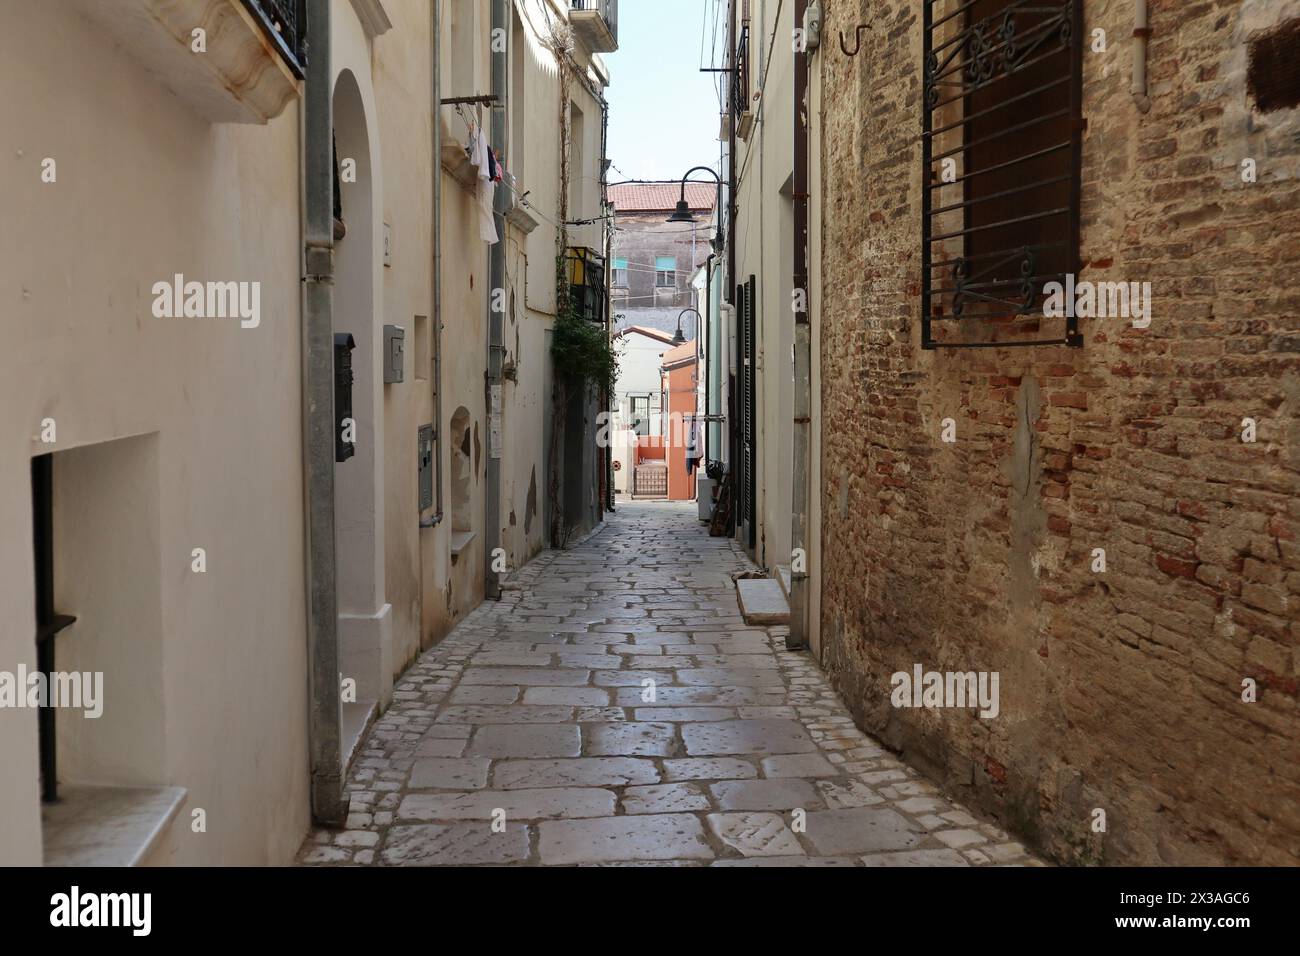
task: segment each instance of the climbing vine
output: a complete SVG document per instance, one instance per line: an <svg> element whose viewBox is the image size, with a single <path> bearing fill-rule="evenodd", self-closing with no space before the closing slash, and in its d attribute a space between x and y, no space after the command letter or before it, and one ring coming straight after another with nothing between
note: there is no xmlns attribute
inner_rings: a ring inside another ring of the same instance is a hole
<svg viewBox="0 0 1300 956"><path fill-rule="evenodd" d="M557 293L559 308L552 338L552 357L557 384L562 383L565 390L572 394L581 393L588 385L612 395L619 371L619 357L610 340L605 324L591 321L579 315L573 306L561 257L558 262Z"/></svg>

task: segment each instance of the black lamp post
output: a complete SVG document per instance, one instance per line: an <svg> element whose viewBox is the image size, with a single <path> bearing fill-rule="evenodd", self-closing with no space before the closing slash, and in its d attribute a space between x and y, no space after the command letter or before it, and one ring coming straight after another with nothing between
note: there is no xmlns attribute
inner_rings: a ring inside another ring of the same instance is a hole
<svg viewBox="0 0 1300 956"><path fill-rule="evenodd" d="M673 338L673 345L679 345L684 344L686 340L682 328L682 319L685 314L690 313L694 313L697 317L697 323L703 318L699 312L693 308L688 308L683 310L679 315L676 333Z"/></svg>
<svg viewBox="0 0 1300 956"><path fill-rule="evenodd" d="M685 198L685 187L690 176L693 172L701 170L708 172L717 179L720 189L722 183L719 174L707 166L697 166L687 172L681 181L681 195L674 211L666 221L670 223L697 223Z"/></svg>

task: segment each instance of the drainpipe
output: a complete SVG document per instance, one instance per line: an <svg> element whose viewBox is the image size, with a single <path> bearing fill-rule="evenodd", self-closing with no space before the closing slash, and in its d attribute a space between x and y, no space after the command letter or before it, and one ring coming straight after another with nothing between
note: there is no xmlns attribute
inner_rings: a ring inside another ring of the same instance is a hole
<svg viewBox="0 0 1300 956"><path fill-rule="evenodd" d="M485 596L498 601L501 594L499 576L492 569L494 552L500 547L501 483L501 417L502 413L503 319L506 295L495 295L495 290L506 288L506 241L505 206L508 201L508 190L496 189L494 216L498 239L489 249L487 392L489 454L486 469L486 500L484 564ZM507 141L507 126L509 42L507 38L504 51L493 52L491 56L491 92L495 97L491 104L491 127L490 144L493 148ZM510 0L491 0L491 26L494 36L511 38ZM494 309L494 303L500 303L501 311Z"/></svg>
<svg viewBox="0 0 1300 956"><path fill-rule="evenodd" d="M603 245L605 268L604 293L604 317L606 339L611 346L614 331L612 318L613 310L610 294L610 274L612 267L612 231L609 219L605 219L601 227L604 233ZM601 180L601 215L609 215L612 211L608 195L608 145L609 105L604 97L602 88L601 104L602 120L602 130L600 164ZM610 513L615 511L615 501L613 458L613 444L611 440L603 450L606 498L605 506ZM604 411L607 425L612 425L614 398L607 387L604 391ZM599 519L605 521L602 514Z"/></svg>
<svg viewBox="0 0 1300 956"><path fill-rule="evenodd" d="M794 237L793 244L793 290L803 293L803 309L794 309L794 360L793 463L791 512L792 528L791 543L793 553L803 553L802 569L791 556L790 631L785 644L792 650L807 647L809 628L808 613L807 534L809 502L810 433L811 423L809 251L808 234L808 164L809 142L808 119L809 54L806 49L795 50L793 111L794 139L793 200ZM795 0L794 24L804 25L807 0Z"/></svg>
<svg viewBox="0 0 1300 956"><path fill-rule="evenodd" d="M442 0L433 0L431 14L431 62L432 160L431 167L432 187L433 265L431 275L432 322L431 335L436 357L433 373L435 453L435 513L427 523L422 522L420 527L435 527L441 523L444 517L442 437L444 432L442 413L441 353L440 347L442 323L441 284L442 232L441 226L442 184L441 150L442 144L441 121L441 14Z"/></svg>
<svg viewBox="0 0 1300 956"><path fill-rule="evenodd" d="M1148 44L1151 31L1149 27L1148 6L1147 0L1135 0L1134 13L1134 31L1133 74L1131 92L1139 112L1146 113L1151 109L1151 101L1148 95L1147 69L1148 63Z"/></svg>
<svg viewBox="0 0 1300 956"><path fill-rule="evenodd" d="M728 89L729 97L727 232L727 260L725 284L723 289L725 302L721 309L727 333L725 341L728 357L728 377L726 385L726 401L729 451L726 475L731 478L730 515L726 532L728 536L735 537L738 527L737 505L739 491L736 472L740 455L739 423L735 414L738 402L736 371L737 360L734 335L734 319L736 280L736 217L738 209L736 155L737 127L735 88L739 78L736 61L738 32L736 28L737 0L730 0L728 20L728 52L730 68Z"/></svg>
<svg viewBox="0 0 1300 956"><path fill-rule="evenodd" d="M312 814L321 824L342 825L346 817L342 773L340 658L337 611L334 500L334 366L332 305L333 289L333 223L332 72L330 44L330 0L308 0L310 35L301 126L303 265L302 306L303 320L303 413L308 651L309 655L309 737Z"/></svg>
<svg viewBox="0 0 1300 956"><path fill-rule="evenodd" d="M712 312L712 273L715 260L719 258L716 251L707 258L705 265L706 279L705 293L704 328L702 333L697 332L697 368L704 368L704 414L702 462L707 463L709 459L710 444L709 435L712 425L710 399L710 380L713 374L713 362L709 352L710 336L716 320L710 317ZM702 348L703 362L699 362L699 354Z"/></svg>

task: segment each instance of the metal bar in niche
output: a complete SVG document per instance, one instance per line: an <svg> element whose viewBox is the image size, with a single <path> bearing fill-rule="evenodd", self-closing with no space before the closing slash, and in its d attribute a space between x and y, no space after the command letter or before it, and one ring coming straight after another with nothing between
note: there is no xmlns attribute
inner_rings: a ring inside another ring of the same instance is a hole
<svg viewBox="0 0 1300 956"><path fill-rule="evenodd" d="M1025 282L1037 283L1048 280L1057 279L1063 279L1065 274L1060 272L1037 274L1027 277L1013 277L976 283L959 288L953 287L931 288L933 293L941 295L947 295L960 292L964 294L978 290L1010 285L1021 285Z"/></svg>
<svg viewBox="0 0 1300 956"><path fill-rule="evenodd" d="M964 99L968 95L991 88L997 83L1006 80L1011 74L999 73L984 81L972 84L949 81L937 78L930 83L931 88L944 87L961 90L960 94L928 105L930 110L938 110ZM1040 63L1056 57L1063 57L1063 51L1052 50L1034 59L1016 63L1016 72L1021 72Z"/></svg>
<svg viewBox="0 0 1300 956"><path fill-rule="evenodd" d="M1009 340L993 342L947 342L935 340L930 341L930 348L999 348L1037 346L1072 345L1071 341L1064 338L1058 339L1034 340ZM934 319L943 319L943 316L935 316Z"/></svg>
<svg viewBox="0 0 1300 956"><path fill-rule="evenodd" d="M970 207L993 200L1010 196L1070 180L1071 176L1067 174L1049 179L1037 181L1001 192L956 203L933 210L932 215L937 215L956 210ZM978 171L973 175L978 175L984 171Z"/></svg>
<svg viewBox="0 0 1300 956"><path fill-rule="evenodd" d="M927 107L932 111L937 111L965 99L972 94L991 89L998 83L1006 80L1011 74L1004 73L996 75L985 81L972 84L964 82L953 82L942 80L936 80L930 84L932 88L944 87L960 91L957 95L936 101ZM1050 59L1063 57L1063 51L1052 50L1034 59L1017 64L1015 71L1019 73Z"/></svg>
<svg viewBox="0 0 1300 956"><path fill-rule="evenodd" d="M979 226L930 237L930 242L937 242L962 236L975 234L991 230L1038 220L1068 213L1072 210L1067 206Z"/></svg>
<svg viewBox="0 0 1300 956"><path fill-rule="evenodd" d="M1064 7L1028 8L1021 6L1013 6L1002 9L993 15L968 26L956 35L933 48L932 52L943 50L956 43L961 43L974 35L976 27L982 24L991 24L1000 19L1005 20L1007 15L1017 13L1037 13L1048 17L1030 26L1025 32L1014 36L1018 42L1027 42L1039 32L1049 32L1049 28L1062 26L1065 22ZM979 51L984 54L998 53L1008 45L1004 36L999 43ZM1001 30L995 30L993 35L1002 36ZM1028 0L1012 0L1018 4Z"/></svg>
<svg viewBox="0 0 1300 956"><path fill-rule="evenodd" d="M1028 154L1005 162L973 171L957 177L951 182L940 182L926 184L927 190L939 189L959 183L976 176L1000 170L1074 146L1073 141L1067 141L1033 153Z"/></svg>
<svg viewBox="0 0 1300 956"><path fill-rule="evenodd" d="M1070 77L1066 74L1043 85L1032 89L1026 92L999 102L985 109L971 114L965 115L962 119L948 125L933 130L931 136L938 136L950 131L957 129L1000 110L1013 105L1020 101L1056 86L1069 82Z"/></svg>
<svg viewBox="0 0 1300 956"><path fill-rule="evenodd" d="M960 147L932 157L932 162L956 155L978 146L985 145L1012 133L1019 132L1049 120L1061 118L1070 115L1070 107L1047 114L1039 116L1020 124L1005 128L989 136L967 143Z"/></svg>
<svg viewBox="0 0 1300 956"><path fill-rule="evenodd" d="M943 261L934 264L934 268L945 268L955 264L959 261L972 262L1020 253L1024 250L1032 251L1053 248L1068 245L1068 240L1055 240L1048 242L1041 242L1014 246L988 252L984 252Z"/></svg>

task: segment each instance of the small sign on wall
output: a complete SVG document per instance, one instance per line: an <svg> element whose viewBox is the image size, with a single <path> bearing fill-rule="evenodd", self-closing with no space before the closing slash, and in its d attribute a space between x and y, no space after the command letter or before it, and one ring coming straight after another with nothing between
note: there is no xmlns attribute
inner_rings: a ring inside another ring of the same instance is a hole
<svg viewBox="0 0 1300 956"><path fill-rule="evenodd" d="M491 458L496 459L501 458L502 446L502 385L493 384L490 389L489 420L489 453Z"/></svg>
<svg viewBox="0 0 1300 956"><path fill-rule="evenodd" d="M386 221L383 225L383 263L385 267L391 267L392 263L392 244L391 227Z"/></svg>

